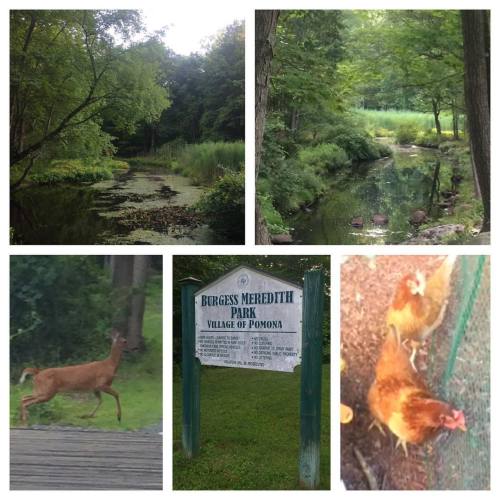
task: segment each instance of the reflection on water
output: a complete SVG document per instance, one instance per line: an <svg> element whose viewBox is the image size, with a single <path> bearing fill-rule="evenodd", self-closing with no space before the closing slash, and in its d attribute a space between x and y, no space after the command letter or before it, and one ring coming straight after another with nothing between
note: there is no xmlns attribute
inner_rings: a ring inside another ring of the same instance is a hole
<svg viewBox="0 0 500 500"><path fill-rule="evenodd" d="M192 185L186 177L167 174L163 171L148 167L134 167L126 173L118 174L114 179L86 185L74 185L70 184L49 186L32 185L22 188L11 196L11 206L10 221L16 243L29 244L209 244L216 243L214 233L205 226L190 228L177 227L174 236L151 230L128 230L117 223L117 219L125 210L136 209L147 210L169 205L191 206L198 200L203 190Z"/></svg>
<svg viewBox="0 0 500 500"><path fill-rule="evenodd" d="M393 244L400 243L410 238L416 229L409 223L409 218L413 211L419 209L428 210L436 158L441 160L441 178L446 180L452 168L437 150L416 147L406 148L395 148L393 157L371 162L365 162L331 176L329 192L307 213L302 211L291 216L287 222L293 229L294 240L298 243L307 244ZM374 214L385 214L389 219L387 226L377 226L370 221ZM365 225L361 228L355 228L350 225L353 217L362 217ZM434 207L431 216L437 217L439 209Z"/></svg>

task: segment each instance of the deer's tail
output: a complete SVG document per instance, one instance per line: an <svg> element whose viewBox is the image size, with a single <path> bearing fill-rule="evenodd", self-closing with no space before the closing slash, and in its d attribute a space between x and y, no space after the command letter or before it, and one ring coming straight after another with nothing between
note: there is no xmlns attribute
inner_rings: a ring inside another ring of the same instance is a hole
<svg viewBox="0 0 500 500"><path fill-rule="evenodd" d="M34 376L40 372L41 371L37 368L25 368L22 373L19 382L19 384L23 384L25 380L28 375Z"/></svg>

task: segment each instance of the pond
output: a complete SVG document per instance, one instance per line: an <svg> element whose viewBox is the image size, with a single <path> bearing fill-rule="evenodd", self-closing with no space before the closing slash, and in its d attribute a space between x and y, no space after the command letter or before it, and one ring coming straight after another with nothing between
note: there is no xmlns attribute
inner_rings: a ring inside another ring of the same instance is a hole
<svg viewBox="0 0 500 500"><path fill-rule="evenodd" d="M393 157L364 163L331 175L329 179L329 191L313 206L291 215L287 222L293 229L292 234L295 242L299 244L397 244L406 241L415 234L416 228L408 221L413 211L421 209L428 211L436 159L441 160L441 189L450 189L451 166L449 160L436 149L422 148L415 146L405 147L390 145L393 152ZM380 226L371 222L372 216L376 214L388 215L388 224ZM429 222L443 214L440 209L434 205L429 215ZM364 226L356 229L351 224L354 217L362 217Z"/></svg>
<svg viewBox="0 0 500 500"><path fill-rule="evenodd" d="M11 208L10 219L16 243L29 244L210 244L221 243L211 229L200 221L189 209L198 201L205 189L193 185L187 177L167 173L162 168L139 165L131 167L128 171L117 173L113 179L90 184L28 185L11 195Z"/></svg>

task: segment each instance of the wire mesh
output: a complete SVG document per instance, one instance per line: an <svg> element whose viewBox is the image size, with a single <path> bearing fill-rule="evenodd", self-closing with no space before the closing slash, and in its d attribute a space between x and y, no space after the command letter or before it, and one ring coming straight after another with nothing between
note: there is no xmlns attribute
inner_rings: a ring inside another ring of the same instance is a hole
<svg viewBox="0 0 500 500"><path fill-rule="evenodd" d="M430 383L442 398L452 403L455 408L462 409L466 417L467 431L463 433L456 431L452 434L443 434L440 440L436 441L426 457L428 489L465 490L489 489L490 485L490 266L489 257L481 256L463 256L459 258L444 327L449 331L450 335L432 335L428 358L428 374Z"/></svg>

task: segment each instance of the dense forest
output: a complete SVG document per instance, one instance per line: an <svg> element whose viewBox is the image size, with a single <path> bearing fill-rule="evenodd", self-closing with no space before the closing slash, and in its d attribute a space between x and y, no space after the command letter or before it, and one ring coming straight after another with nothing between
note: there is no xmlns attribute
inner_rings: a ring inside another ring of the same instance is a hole
<svg viewBox="0 0 500 500"><path fill-rule="evenodd" d="M256 11L256 130L257 216L256 239L258 243L372 244L377 243L466 243L481 231L489 232L489 13L485 11Z"/></svg>
<svg viewBox="0 0 500 500"><path fill-rule="evenodd" d="M244 235L244 172L244 24L236 21L206 43L205 49L187 56L174 53L168 46L168 32L147 33L139 11L114 10L78 11L32 11L12 10L10 16L10 152L12 207L11 239L17 243L241 243Z"/></svg>

